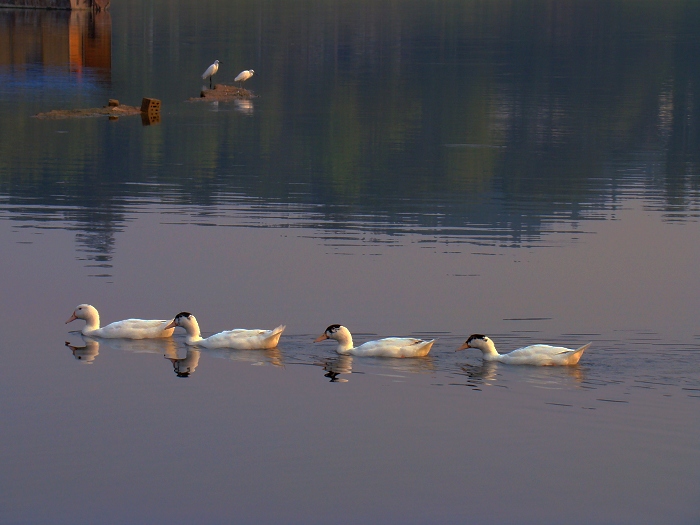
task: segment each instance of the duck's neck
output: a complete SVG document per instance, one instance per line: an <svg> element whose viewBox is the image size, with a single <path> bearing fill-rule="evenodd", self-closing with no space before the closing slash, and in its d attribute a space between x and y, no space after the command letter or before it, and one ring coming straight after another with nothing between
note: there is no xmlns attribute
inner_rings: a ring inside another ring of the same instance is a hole
<svg viewBox="0 0 700 525"><path fill-rule="evenodd" d="M335 351L339 354L346 354L354 348L352 336L347 329L336 334L335 340L336 338L338 345Z"/></svg>
<svg viewBox="0 0 700 525"><path fill-rule="evenodd" d="M196 344L197 342L202 340L200 329L197 321L195 317L191 316L188 320L188 322L181 325L185 329L187 333L186 340L186 344L191 345Z"/></svg>
<svg viewBox="0 0 700 525"><path fill-rule="evenodd" d="M490 340L481 343L479 347L483 354L483 359L486 361L499 361L501 356L497 350L494 343Z"/></svg>
<svg viewBox="0 0 700 525"><path fill-rule="evenodd" d="M100 328L100 320L98 312L89 312L85 318L86 324L81 331L83 335L88 335L93 332Z"/></svg>

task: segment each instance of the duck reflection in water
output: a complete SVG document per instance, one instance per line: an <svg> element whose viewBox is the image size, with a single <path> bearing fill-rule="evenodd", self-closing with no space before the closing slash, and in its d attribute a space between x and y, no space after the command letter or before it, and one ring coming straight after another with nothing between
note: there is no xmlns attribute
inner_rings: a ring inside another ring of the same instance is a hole
<svg viewBox="0 0 700 525"><path fill-rule="evenodd" d="M82 336L84 346L74 345L67 341L65 342L65 346L71 349L74 357L82 362L93 363L100 352L100 348L109 350L126 351L133 353L149 353L177 357L177 347L172 338L162 339L143 339L139 340L119 339L101 339L97 340L87 336Z"/></svg>
<svg viewBox="0 0 700 525"><path fill-rule="evenodd" d="M571 382L582 383L585 379L585 374L581 367L577 365L564 367L503 367L499 373L499 363L494 361L485 361L478 365L466 364L461 366L461 375L466 375L475 385L484 386L493 386L498 382L502 383L507 382L509 378L528 383L535 387L549 389L557 389L571 387Z"/></svg>
<svg viewBox="0 0 700 525"><path fill-rule="evenodd" d="M253 352L242 350L224 348L214 349L203 349L206 355L218 358L236 361L248 362L252 365L262 366L268 363L277 367L284 367L283 357L279 349L277 347L269 349L257 350Z"/></svg>
<svg viewBox="0 0 700 525"><path fill-rule="evenodd" d="M330 382L348 382L348 378L341 378L340 374L351 374L352 372L353 357L349 355L339 355L341 356L325 359L321 364L325 372L324 377L330 378Z"/></svg>
<svg viewBox="0 0 700 525"><path fill-rule="evenodd" d="M526 381L536 387L545 388L557 389L570 386L572 382L575 383L582 383L585 379L585 375L581 366L577 364L572 366L562 367L539 367L528 374Z"/></svg>
<svg viewBox="0 0 700 525"><path fill-rule="evenodd" d="M496 381L498 375L497 372L498 366L497 362L485 361L478 365L465 364L461 366L461 369L467 377L468 377L476 383L481 383L488 385Z"/></svg>
<svg viewBox="0 0 700 525"><path fill-rule="evenodd" d="M64 342L66 347L70 348L75 359L87 364L92 364L97 356L99 355L99 342L89 339L85 339L85 346L74 346L68 341Z"/></svg>
<svg viewBox="0 0 700 525"><path fill-rule="evenodd" d="M339 355L336 357L327 358L316 364L322 366L325 372L324 376L330 379L330 382L348 382L348 378L340 378L341 375L357 373L363 374L368 373L378 375L391 376L387 372L404 374L427 373L432 373L435 369L434 360L429 356L419 358L409 359L393 360L389 362L382 358L372 358L362 359L362 366L365 367L365 371L353 371L353 355Z"/></svg>
<svg viewBox="0 0 700 525"><path fill-rule="evenodd" d="M175 353L175 358L167 354L164 356L173 364L173 369L177 377L189 377L189 375L193 373L198 365L201 353L199 350L190 349L188 348L184 358L179 358Z"/></svg>

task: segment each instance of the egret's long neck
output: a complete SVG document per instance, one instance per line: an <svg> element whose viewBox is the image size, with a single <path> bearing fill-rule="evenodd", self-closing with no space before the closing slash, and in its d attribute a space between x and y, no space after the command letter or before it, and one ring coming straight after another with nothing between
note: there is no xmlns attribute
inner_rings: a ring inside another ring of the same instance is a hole
<svg viewBox="0 0 700 525"><path fill-rule="evenodd" d="M484 360L489 361L495 361L499 360L500 356L492 340L489 339L488 341L480 342L479 348L482 351Z"/></svg>
<svg viewBox="0 0 700 525"><path fill-rule="evenodd" d="M337 333L335 338L338 342L338 345L336 349L337 353L342 354L346 353L353 349L354 346L352 337L349 331L345 330Z"/></svg>
<svg viewBox="0 0 700 525"><path fill-rule="evenodd" d="M198 341L202 340L200 329L197 321L195 317L191 316L187 321L181 325L187 331L186 344L192 344Z"/></svg>
<svg viewBox="0 0 700 525"><path fill-rule="evenodd" d="M86 324L81 331L83 335L87 335L92 332L100 328L100 322L99 313L95 311L96 312L89 312L85 318Z"/></svg>

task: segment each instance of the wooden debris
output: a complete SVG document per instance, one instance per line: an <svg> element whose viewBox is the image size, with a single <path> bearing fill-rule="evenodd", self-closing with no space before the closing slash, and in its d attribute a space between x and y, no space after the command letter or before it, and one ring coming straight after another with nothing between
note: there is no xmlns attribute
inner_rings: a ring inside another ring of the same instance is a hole
<svg viewBox="0 0 700 525"><path fill-rule="evenodd" d="M140 108L132 106L121 105L119 106L108 106L100 108L79 109L69 110L54 110L34 115L35 118L42 119L56 119L83 118L103 116L114 116L118 117L123 116L139 115L141 112Z"/></svg>
<svg viewBox="0 0 700 525"><path fill-rule="evenodd" d="M109 99L107 105L101 108L97 108L66 110L54 110L34 115L35 118L42 119L57 119L80 118L103 116L108 116L110 120L116 120L122 116L143 115L143 122L148 125L156 124L160 122L160 116L161 100L150 98L143 98L141 107L121 105L117 99Z"/></svg>

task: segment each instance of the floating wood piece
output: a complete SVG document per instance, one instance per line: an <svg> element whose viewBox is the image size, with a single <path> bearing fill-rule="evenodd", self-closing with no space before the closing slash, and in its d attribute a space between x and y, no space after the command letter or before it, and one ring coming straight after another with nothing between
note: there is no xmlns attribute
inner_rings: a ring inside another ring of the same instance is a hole
<svg viewBox="0 0 700 525"><path fill-rule="evenodd" d="M117 106L109 106L98 108L63 110L55 110L34 115L35 118L42 119L54 119L77 118L105 116L122 116L137 115L141 113L140 108L126 105L121 105Z"/></svg>

